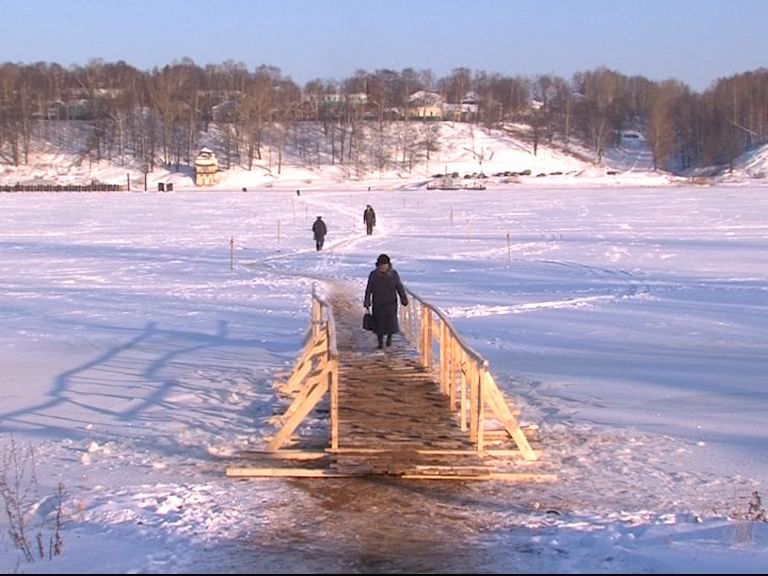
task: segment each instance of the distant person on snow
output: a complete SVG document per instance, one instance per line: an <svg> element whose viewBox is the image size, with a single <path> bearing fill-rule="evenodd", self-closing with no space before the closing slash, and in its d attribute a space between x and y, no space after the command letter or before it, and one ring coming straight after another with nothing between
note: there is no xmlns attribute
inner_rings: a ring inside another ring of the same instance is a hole
<svg viewBox="0 0 768 576"><path fill-rule="evenodd" d="M363 215L363 219L365 223L367 235L371 235L376 224L376 216L374 210L369 203L365 208Z"/></svg>
<svg viewBox="0 0 768 576"><path fill-rule="evenodd" d="M324 243L324 239L327 233L327 227L321 216L317 216L316 220L313 224L312 229L316 245L316 250L319 251L322 249Z"/></svg>
<svg viewBox="0 0 768 576"><path fill-rule="evenodd" d="M364 299L364 306L367 310L373 305L372 314L374 318L375 330L379 349L383 348L385 335L386 337L386 346L391 346L392 334L399 332L398 311L398 295L402 306L408 306L408 300L405 290L398 273L391 266L391 261L387 254L380 254L376 261L376 268L369 273Z"/></svg>

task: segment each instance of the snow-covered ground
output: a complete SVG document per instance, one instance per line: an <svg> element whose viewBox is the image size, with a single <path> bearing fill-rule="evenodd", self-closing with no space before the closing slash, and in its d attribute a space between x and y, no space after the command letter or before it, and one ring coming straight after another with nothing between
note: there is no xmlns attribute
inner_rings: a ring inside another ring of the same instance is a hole
<svg viewBox="0 0 768 576"><path fill-rule="evenodd" d="M9 534L5 514L0 522L0 570L7 572L165 572L238 573L273 572L603 572L764 572L768 562L768 524L759 520L766 496L768 301L768 189L747 176L737 185L704 186L658 185L663 177L638 172L614 177L564 176L495 183L485 191L425 192L421 179L393 175L347 183L319 173L311 183L290 166L279 181L259 188L248 173L230 173L226 189L115 193L5 193L0 195L0 435L4 480L20 495L35 474L37 487L22 498L30 507L25 530L36 562L26 562ZM407 286L445 311L469 344L488 359L497 382L522 410L522 421L540 425L541 470L557 472L558 483L540 485L388 481L384 479L232 481L223 475L230 455L263 445L278 398L270 382L292 364L305 338L312 284L343 286L360 292L377 254L388 252ZM56 534L57 486L62 485L61 555L38 560L37 534L46 555ZM317 214L330 226L325 250L316 253L309 228ZM367 203L377 209L375 235L365 236L361 213ZM9 461L33 451L35 464ZM558 172L555 160L541 169Z"/></svg>
<svg viewBox="0 0 768 576"><path fill-rule="evenodd" d="M490 193L399 191L218 192L2 195L1 277L2 432L6 454L11 437L18 448L34 447L40 504L29 526L50 534L56 484L64 485L63 556L19 567L20 571L244 571L260 569L382 571L618 571L761 570L766 564L766 524L745 522L752 493L764 494L767 320L768 223L764 188L577 188L547 191L515 187ZM556 485L523 487L483 484L441 486L347 481L340 483L233 481L223 477L227 454L262 443L275 400L270 377L293 362L307 325L307 297L312 281L344 281L360 289L374 256L389 252L409 287L443 308L472 345L489 359L496 378L523 408L523 419L539 424L546 465L560 474ZM326 252L315 253L308 230L315 213L323 214L331 229ZM380 222L373 237L364 236L361 213L366 203L376 206ZM6 535L0 543L5 567L13 571L18 553ZM399 527L402 540L376 547L386 524ZM229 240L235 238L236 268L230 271ZM426 519L403 524L402 514Z"/></svg>

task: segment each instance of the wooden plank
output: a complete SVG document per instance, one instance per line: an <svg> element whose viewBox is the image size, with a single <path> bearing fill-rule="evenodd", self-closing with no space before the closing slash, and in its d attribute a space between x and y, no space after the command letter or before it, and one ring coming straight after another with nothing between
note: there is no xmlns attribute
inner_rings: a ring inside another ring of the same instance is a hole
<svg viewBox="0 0 768 576"><path fill-rule="evenodd" d="M260 468L233 467L225 469L227 477L254 478L343 478L357 476L354 474L345 474L326 469L286 468Z"/></svg>
<svg viewBox="0 0 768 576"><path fill-rule="evenodd" d="M339 363L338 359L333 359L331 363L329 375L330 381L330 415L331 423L330 428L331 444L331 448L338 448L339 442Z"/></svg>
<svg viewBox="0 0 768 576"><path fill-rule="evenodd" d="M363 455L370 454L388 454L392 453L409 454L434 455L478 455L477 451L473 449L430 449L426 448L402 449L402 450L386 448L340 448L335 450L331 449L326 450L330 453L342 455L347 454L359 454ZM516 450L515 454L520 454Z"/></svg>
<svg viewBox="0 0 768 576"><path fill-rule="evenodd" d="M486 366L481 366L478 370L477 378L478 390L478 401L477 399L478 413L477 442L477 449L481 452L484 448L484 428L486 397L487 380L486 377L488 373Z"/></svg>
<svg viewBox="0 0 768 576"><path fill-rule="evenodd" d="M330 469L258 467L230 467L226 469L226 476L237 478L344 478L357 477L371 474L370 470L364 466L347 466L348 472ZM493 480L509 482L536 483L556 482L558 478L555 474L545 474L510 472L499 472L491 471L465 474L456 469L455 473L447 472L436 472L413 473L405 472L400 474L382 473L378 475L396 476L408 480L447 480L480 481Z"/></svg>
<svg viewBox="0 0 768 576"><path fill-rule="evenodd" d="M469 402L470 415L469 420L470 438L473 443L477 442L479 424L480 426L479 415L479 375L476 363L474 359L469 359L467 367L468 371L467 380L468 380Z"/></svg>
<svg viewBox="0 0 768 576"><path fill-rule="evenodd" d="M283 449L277 451L257 450L244 450L238 451L237 456L246 459L251 456L273 460L299 460L297 461L326 459L330 457L328 453L324 450Z"/></svg>
<svg viewBox="0 0 768 576"><path fill-rule="evenodd" d="M440 392L447 393L448 378L447 376L448 372L449 360L448 356L449 352L448 347L447 326L443 321L440 325L439 352L439 370L440 374L439 381Z"/></svg>

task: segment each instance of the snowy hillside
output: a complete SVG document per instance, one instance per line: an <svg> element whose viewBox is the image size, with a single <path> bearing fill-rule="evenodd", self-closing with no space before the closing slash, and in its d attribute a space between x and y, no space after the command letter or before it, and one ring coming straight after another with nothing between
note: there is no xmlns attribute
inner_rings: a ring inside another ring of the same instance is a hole
<svg viewBox="0 0 768 576"><path fill-rule="evenodd" d="M494 130L466 123L443 122L405 126L392 125L382 133L372 136L371 127L362 145L364 161L341 163L328 152L321 125L308 123L297 126L280 151L267 143L250 171L241 155L240 162L222 162L217 189L233 190L267 188L292 189L327 187L329 183L358 183L361 188L392 189L425 187L435 174L458 173L462 181L478 181L489 189L520 183L545 186L583 185L596 178L601 185L665 185L689 180L662 172L654 172L651 152L642 134L632 131L623 132L616 146L607 149L601 166L590 161L591 153L575 144L566 152L560 147L539 143L536 153L523 128L516 125ZM82 127L58 129L56 137L43 133L33 142L29 164L16 167L7 162L0 164L0 185L31 184L86 184L94 181L125 186L129 184L132 190L157 190L159 184L172 183L176 190L195 189L193 166L159 164L146 176L136 160L129 156L96 162L84 157L80 150L85 139ZM713 182L753 181L768 174L768 146L750 152L736 162L736 169L731 173L721 170ZM200 145L209 147L222 157L226 148L222 134L214 129L200 137ZM376 159L377 138L386 146L386 167L378 170ZM403 161L404 139L411 142L410 157ZM711 168L686 177L717 174L718 170ZM432 141L429 155L424 143Z"/></svg>
<svg viewBox="0 0 768 576"><path fill-rule="evenodd" d="M750 151L741 156L734 164L734 172L748 177L762 179L768 175L768 143Z"/></svg>
<svg viewBox="0 0 768 576"><path fill-rule="evenodd" d="M574 179L583 184L583 178L601 177L610 172L628 173L639 168L636 162L618 154L611 156L604 166L598 166L541 142L534 155L533 145L509 130L492 130L466 123L443 122L435 124L422 124L404 128L394 124L386 136L390 148L387 168L379 171L371 160L364 165L341 164L322 151L322 131L320 125L309 124L297 128L293 138L287 140L278 165L279 150L267 145L263 146L261 159L256 161L252 170L247 170L241 158L240 167L224 163L217 188L232 189L274 187L287 189L313 187L321 183L359 181L362 187L393 188L425 186L433 174L458 172L462 178L480 174L490 176L482 183L490 188L522 180L545 184L566 184ZM33 143L29 165L16 167L9 164L0 164L0 185L33 183L83 184L95 181L124 185L130 180L132 189L143 189L145 176L135 160L129 157L94 162L84 158L78 149L85 137L73 127L54 138L41 138ZM157 166L146 178L147 190L156 190L158 183L173 183L176 190L194 187L192 166ZM402 163L397 147L406 130L416 149L427 138L435 139L428 157L425 148L418 148L412 160ZM201 145L208 146L222 157L224 146L220 134L213 130L201 137ZM650 181L660 184L668 182L667 176L658 175ZM508 177L503 173L522 173L527 176ZM644 174L643 183L648 183L648 174ZM364 145L373 148L368 140Z"/></svg>

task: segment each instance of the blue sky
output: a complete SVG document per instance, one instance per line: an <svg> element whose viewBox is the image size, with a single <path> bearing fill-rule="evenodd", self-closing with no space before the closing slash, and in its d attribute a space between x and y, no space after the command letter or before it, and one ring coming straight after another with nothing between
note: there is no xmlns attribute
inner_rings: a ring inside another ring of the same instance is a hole
<svg viewBox="0 0 768 576"><path fill-rule="evenodd" d="M716 79L766 66L768 51L768 0L243 0L0 0L2 9L0 62L55 62L65 66L86 63L94 57L110 62L122 60L144 71L188 57L200 66L230 60L244 63L251 69L262 64L276 66L300 85L314 78L343 80L359 69L431 69L438 78L459 67L511 75L555 74L569 79L573 73L605 66L627 75L642 75L652 80L677 79L701 92Z"/></svg>

